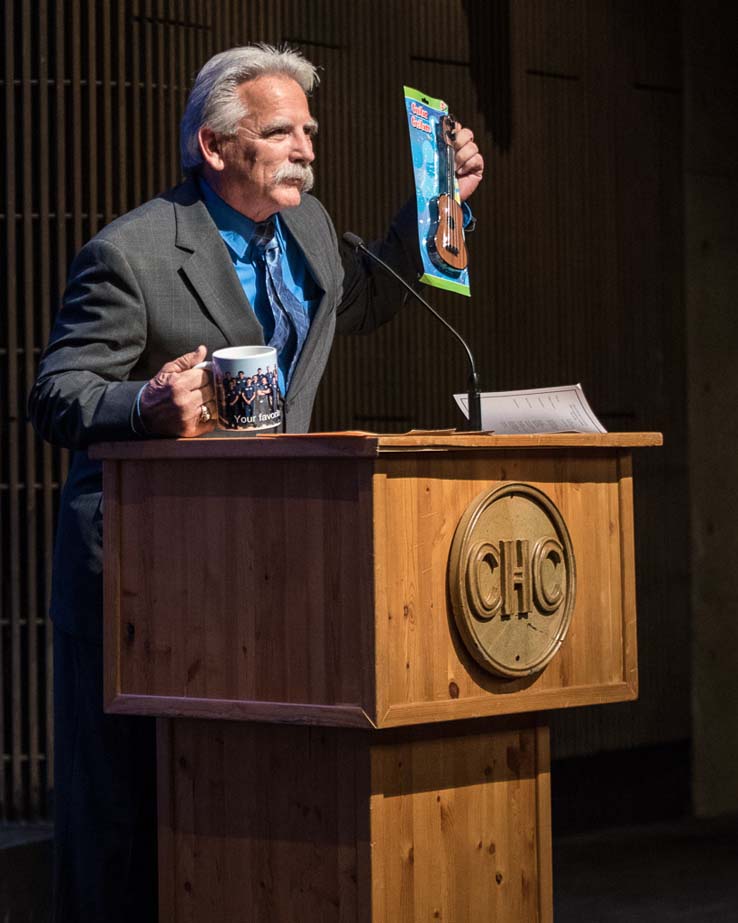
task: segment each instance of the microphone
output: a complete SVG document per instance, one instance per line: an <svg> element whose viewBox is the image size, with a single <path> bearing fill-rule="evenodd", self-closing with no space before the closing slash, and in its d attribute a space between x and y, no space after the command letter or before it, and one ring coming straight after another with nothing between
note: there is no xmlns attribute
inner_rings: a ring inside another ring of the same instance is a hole
<svg viewBox="0 0 738 923"><path fill-rule="evenodd" d="M474 359L471 351L468 345L461 335L390 266L366 247L362 239L357 235L351 232L344 232L343 241L356 250L361 251L381 266L404 286L407 291L416 299L442 324L451 332L461 344L467 355L469 366L469 374L467 388L469 407L469 418L466 428L470 431L481 431L481 397Z"/></svg>

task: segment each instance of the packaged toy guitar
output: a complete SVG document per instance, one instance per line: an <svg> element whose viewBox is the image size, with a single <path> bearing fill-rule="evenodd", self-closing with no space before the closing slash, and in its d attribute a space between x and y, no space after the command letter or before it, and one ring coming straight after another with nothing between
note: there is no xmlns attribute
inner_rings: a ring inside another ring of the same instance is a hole
<svg viewBox="0 0 738 923"><path fill-rule="evenodd" d="M417 206L418 234L424 271L420 281L448 290L469 296L468 260L464 234L464 215L460 199L455 171L453 142L456 124L445 102L425 95L409 87L404 87L415 182Z"/></svg>

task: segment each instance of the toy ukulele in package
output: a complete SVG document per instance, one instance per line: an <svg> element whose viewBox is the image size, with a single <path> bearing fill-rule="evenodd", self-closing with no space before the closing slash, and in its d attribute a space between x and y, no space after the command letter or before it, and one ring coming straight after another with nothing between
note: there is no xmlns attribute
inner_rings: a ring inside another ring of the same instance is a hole
<svg viewBox="0 0 738 923"><path fill-rule="evenodd" d="M463 228L464 219L455 170L453 142L456 125L445 102L425 95L409 87L404 87L415 182L417 205L418 234L424 271L421 280L431 285L469 296L468 261Z"/></svg>

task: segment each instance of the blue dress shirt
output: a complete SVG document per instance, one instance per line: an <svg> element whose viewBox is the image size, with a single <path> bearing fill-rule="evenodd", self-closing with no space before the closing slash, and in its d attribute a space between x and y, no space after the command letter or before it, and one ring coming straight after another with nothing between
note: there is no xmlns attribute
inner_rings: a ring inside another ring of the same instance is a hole
<svg viewBox="0 0 738 923"><path fill-rule="evenodd" d="M268 343L274 331L274 318L267 294L264 273L256 266L257 254L251 240L256 223L234 209L216 194L203 178L199 179L205 204L227 248L243 290L263 330L264 342ZM311 321L314 316L323 293L312 276L303 254L277 214L274 218L275 226L275 236L280 247L282 272L285 283L303 306ZM280 391L285 395L285 376L290 368L294 357L294 343L290 343L278 356L278 368Z"/></svg>

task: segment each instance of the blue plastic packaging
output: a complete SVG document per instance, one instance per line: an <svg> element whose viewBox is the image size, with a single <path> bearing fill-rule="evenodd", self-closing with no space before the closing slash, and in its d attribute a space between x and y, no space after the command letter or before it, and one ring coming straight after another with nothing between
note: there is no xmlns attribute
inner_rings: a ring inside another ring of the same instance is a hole
<svg viewBox="0 0 738 923"><path fill-rule="evenodd" d="M470 292L467 255L463 226L463 214L454 167L453 134L455 124L444 101L428 96L405 85L404 90L416 190L418 233L424 272L420 280L430 285L469 296Z"/></svg>

